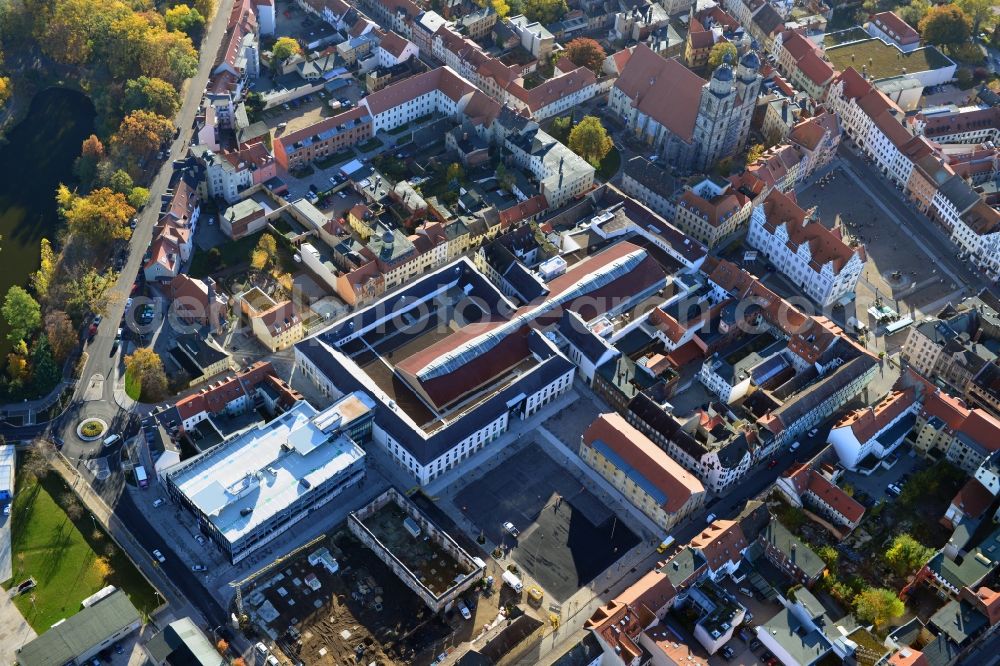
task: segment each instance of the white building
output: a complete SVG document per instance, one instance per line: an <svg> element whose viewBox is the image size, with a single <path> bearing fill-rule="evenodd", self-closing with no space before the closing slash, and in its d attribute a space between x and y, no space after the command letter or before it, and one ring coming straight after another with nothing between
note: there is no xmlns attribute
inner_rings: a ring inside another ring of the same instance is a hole
<svg viewBox="0 0 1000 666"><path fill-rule="evenodd" d="M834 448L843 466L850 471L856 471L863 461L870 456L870 464L865 466L869 471L883 459L894 451L912 429L915 422L914 414L918 407L913 389L892 392L875 405L850 412L840 419L830 432L827 440Z"/></svg>
<svg viewBox="0 0 1000 666"><path fill-rule="evenodd" d="M756 206L752 212L747 240L748 244L764 253L781 273L788 277L810 297L822 306L830 306L846 298L853 298L853 293L864 266L864 247L852 248L842 240L838 229L829 230L803 210L788 196L776 190L770 193L762 205Z"/></svg>

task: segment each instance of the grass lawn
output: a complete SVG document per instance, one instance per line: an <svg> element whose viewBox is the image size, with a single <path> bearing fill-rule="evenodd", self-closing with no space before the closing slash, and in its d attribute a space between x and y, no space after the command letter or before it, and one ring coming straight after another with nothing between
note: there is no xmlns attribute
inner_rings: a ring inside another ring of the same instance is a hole
<svg viewBox="0 0 1000 666"><path fill-rule="evenodd" d="M209 251L197 250L190 265L189 276L197 278L203 278L216 271L249 262L251 253L256 245L263 230L235 241L228 241L217 247L219 251L219 259L214 263Z"/></svg>
<svg viewBox="0 0 1000 666"><path fill-rule="evenodd" d="M362 152L369 152L376 149L383 147L384 143L377 137L374 137L366 142L357 146L357 149Z"/></svg>
<svg viewBox="0 0 1000 666"><path fill-rule="evenodd" d="M39 483L23 475L18 475L17 490L12 511L13 530L12 541L14 584L32 576L36 581L33 604L31 593L15 597L13 601L32 628L40 634L62 618L67 618L80 610L82 600L109 584L124 590L140 611L151 612L158 604L155 591L108 535L100 527L96 529L85 509L75 522L70 520L63 508L70 501L78 501L59 476L52 472Z"/></svg>
<svg viewBox="0 0 1000 666"><path fill-rule="evenodd" d="M608 180L617 173L620 167L621 157L618 149L613 147L601 162L597 170L597 176L604 181Z"/></svg>
<svg viewBox="0 0 1000 666"><path fill-rule="evenodd" d="M138 401L141 394L141 382L130 372L126 371L125 376L125 390L127 395L132 399Z"/></svg>
<svg viewBox="0 0 1000 666"><path fill-rule="evenodd" d="M931 70L947 66L949 61L935 47L929 46L902 55L897 48L886 44L876 37L865 41L827 48L825 54L834 68L842 71L852 66L859 71L865 66L869 74L876 79L886 78L911 73Z"/></svg>

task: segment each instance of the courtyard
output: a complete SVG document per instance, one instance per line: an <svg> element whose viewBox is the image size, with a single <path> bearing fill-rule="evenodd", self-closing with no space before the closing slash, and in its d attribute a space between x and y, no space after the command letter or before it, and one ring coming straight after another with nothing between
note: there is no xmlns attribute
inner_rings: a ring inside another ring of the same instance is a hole
<svg viewBox="0 0 1000 666"><path fill-rule="evenodd" d="M451 502L492 542L499 545L513 562L535 580L551 598L561 603L593 580L639 542L638 537L578 479L544 451L539 444L532 442L484 475L458 490ZM502 527L505 522L511 522L520 533L515 537Z"/></svg>

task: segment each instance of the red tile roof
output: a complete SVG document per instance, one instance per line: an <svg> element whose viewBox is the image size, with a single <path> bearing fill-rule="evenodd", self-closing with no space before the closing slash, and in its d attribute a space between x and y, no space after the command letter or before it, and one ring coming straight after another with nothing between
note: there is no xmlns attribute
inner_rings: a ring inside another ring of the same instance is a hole
<svg viewBox="0 0 1000 666"><path fill-rule="evenodd" d="M583 434L583 445L590 447L600 440L665 495L666 499L661 507L667 514L678 513L694 496L704 493L704 488L699 480L685 469L617 413L606 413L598 416Z"/></svg>
<svg viewBox="0 0 1000 666"><path fill-rule="evenodd" d="M920 42L920 36L915 29L892 11L885 11L874 14L871 18L871 21L884 32L900 45L907 45Z"/></svg>
<svg viewBox="0 0 1000 666"><path fill-rule="evenodd" d="M182 422L187 419L203 412L210 414L220 413L228 404L244 395L248 395L269 375L274 374L274 369L269 362L259 361L253 365L234 376L228 377L176 402L175 406Z"/></svg>
<svg viewBox="0 0 1000 666"><path fill-rule="evenodd" d="M826 228L820 221L811 219L788 195L774 189L765 200L764 207L766 218L764 225L772 235L780 224L784 224L789 237L788 248L796 253L803 244L808 246L812 260L810 264L811 268L818 273L826 263L831 263L835 273L839 272L859 250L844 243L838 232Z"/></svg>
<svg viewBox="0 0 1000 666"><path fill-rule="evenodd" d="M975 478L971 478L963 486L950 503L960 509L965 517L978 520L992 504L995 498L992 493Z"/></svg>
<svg viewBox="0 0 1000 666"><path fill-rule="evenodd" d="M811 470L808 479L807 489L816 495L821 502L831 507L838 513L846 517L849 522L856 525L864 515L865 507L855 500L843 490L829 481L815 470Z"/></svg>
<svg viewBox="0 0 1000 666"><path fill-rule="evenodd" d="M632 102L634 107L668 129L686 142L692 139L703 87L707 82L676 60L663 58L644 44L639 44L634 50L630 59L615 84Z"/></svg>
<svg viewBox="0 0 1000 666"><path fill-rule="evenodd" d="M912 387L901 391L893 391L873 406L865 407L854 411L847 414L836 423L835 428L850 427L855 436L860 443L868 442L897 418L901 414L914 404L916 397L915 391Z"/></svg>
<svg viewBox="0 0 1000 666"><path fill-rule="evenodd" d="M716 520L704 530L690 541L690 546L695 549L701 551L710 569L715 571L728 562L739 563L742 551L748 546L747 541L738 522L727 520Z"/></svg>

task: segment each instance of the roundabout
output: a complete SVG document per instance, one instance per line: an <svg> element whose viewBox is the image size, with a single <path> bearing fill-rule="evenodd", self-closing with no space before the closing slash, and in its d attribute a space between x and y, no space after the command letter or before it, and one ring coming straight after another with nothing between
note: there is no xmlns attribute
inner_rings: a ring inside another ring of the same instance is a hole
<svg viewBox="0 0 1000 666"><path fill-rule="evenodd" d="M108 425L103 419L95 417L91 417L83 420L79 423L76 429L76 433L79 438L86 442L92 442L101 438L108 430Z"/></svg>

